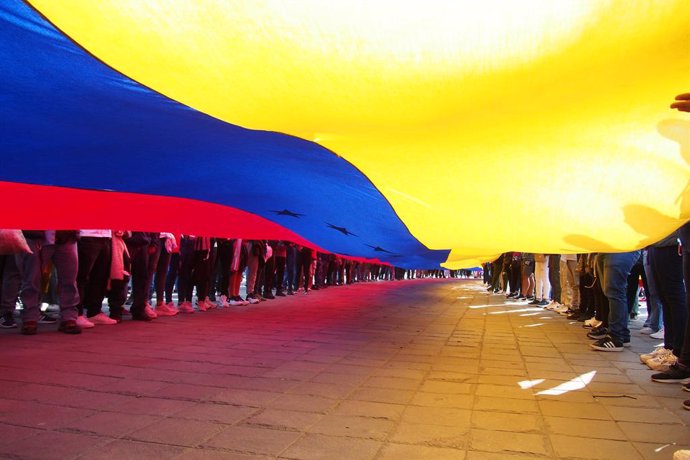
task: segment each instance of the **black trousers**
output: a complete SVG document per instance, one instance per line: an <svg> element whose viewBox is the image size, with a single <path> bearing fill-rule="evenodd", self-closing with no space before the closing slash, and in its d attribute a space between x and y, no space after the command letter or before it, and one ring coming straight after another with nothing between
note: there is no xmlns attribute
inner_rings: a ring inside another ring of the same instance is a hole
<svg viewBox="0 0 690 460"><path fill-rule="evenodd" d="M80 316L86 311L88 317L95 316L101 312L101 306L106 294L107 285L110 273L112 254L112 243L110 238L94 237L82 237L78 242L78 253L79 265L77 277L77 283L80 301L78 308Z"/></svg>
<svg viewBox="0 0 690 460"><path fill-rule="evenodd" d="M135 246L128 244L127 246L131 261L131 269L132 291L133 304L130 310L133 315L142 314L146 305L148 288L147 286L148 274L148 266L149 258L148 245L139 245Z"/></svg>
<svg viewBox="0 0 690 460"><path fill-rule="evenodd" d="M551 285L551 299L560 303L562 301L561 296L560 271L560 254L549 254L549 281Z"/></svg>
<svg viewBox="0 0 690 460"><path fill-rule="evenodd" d="M285 272L286 264L286 257L275 257L275 265L276 277L275 275L276 283L276 288L278 292L284 291L284 284L283 284Z"/></svg>

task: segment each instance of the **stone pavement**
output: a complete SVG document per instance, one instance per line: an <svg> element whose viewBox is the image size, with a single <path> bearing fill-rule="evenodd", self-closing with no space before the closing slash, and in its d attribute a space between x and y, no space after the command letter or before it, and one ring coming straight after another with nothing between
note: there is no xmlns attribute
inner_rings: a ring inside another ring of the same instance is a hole
<svg viewBox="0 0 690 460"><path fill-rule="evenodd" d="M114 459L137 458L222 459L282 458L291 459L516 459L535 458L670 459L674 451L690 444L690 411L682 410L681 401L690 397L679 385L653 383L635 352L648 352L654 342L634 332L632 352L606 353L590 351L583 327L556 314L505 301L503 296L487 294L480 282L463 280L416 280L397 282L358 284L265 302L258 305L159 319L152 323L126 322L116 326L98 326L76 337L55 333L55 326L42 326L38 336L22 337L17 329L0 331L0 458Z"/></svg>

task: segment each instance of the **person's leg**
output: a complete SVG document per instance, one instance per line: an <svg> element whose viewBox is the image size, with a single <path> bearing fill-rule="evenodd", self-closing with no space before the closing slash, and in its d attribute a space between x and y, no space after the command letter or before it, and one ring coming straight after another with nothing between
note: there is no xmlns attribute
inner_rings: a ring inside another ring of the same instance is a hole
<svg viewBox="0 0 690 460"><path fill-rule="evenodd" d="M92 266L85 292L85 296L80 303L86 310L86 316L92 317L101 313L102 306L106 293L107 286L110 273L112 254L111 238L92 238L98 240L95 244L98 248L97 254ZM55 249L61 252L61 247ZM58 276L58 281L62 284L59 280L59 273Z"/></svg>
<svg viewBox="0 0 690 460"><path fill-rule="evenodd" d="M108 293L108 304L110 312L110 318L120 322L122 321L123 306L127 297L127 287L128 281L122 280L117 280L113 279L111 283L110 289Z"/></svg>
<svg viewBox="0 0 690 460"><path fill-rule="evenodd" d="M22 275L16 261L17 256L13 255L2 256L5 260L2 279L0 281L2 284L2 297L0 297L0 311L2 314L3 327L12 328L16 327L14 315L22 281Z"/></svg>
<svg viewBox="0 0 690 460"><path fill-rule="evenodd" d="M254 291L258 272L259 264L258 256L253 254L249 254L248 259L248 270L246 287L247 297L254 297Z"/></svg>
<svg viewBox="0 0 690 460"><path fill-rule="evenodd" d="M639 286L640 272L643 270L641 260L631 268L631 272L628 278L626 295L627 293L627 299L628 313L633 320L637 315L638 310L639 292Z"/></svg>
<svg viewBox="0 0 690 460"><path fill-rule="evenodd" d="M155 288L157 301L157 305L162 305L170 302L165 297L166 292L167 276L168 275L171 258L171 254L166 249L163 241L162 241L160 254L156 268L155 281ZM172 288L171 293L172 295Z"/></svg>
<svg viewBox="0 0 690 460"><path fill-rule="evenodd" d="M276 295L283 295L284 291L284 279L286 263L286 257L276 257L275 260L276 272L276 276L275 278L277 283L276 290Z"/></svg>
<svg viewBox="0 0 690 460"><path fill-rule="evenodd" d="M562 304L572 306L572 283L568 278L568 274L567 263L568 262L559 257L559 262L560 266L559 270L560 278L559 282L561 287L561 296Z"/></svg>
<svg viewBox="0 0 690 460"><path fill-rule="evenodd" d="M269 299L274 298L272 290L273 290L274 279L276 270L275 269L276 258L274 256L270 256L266 262L264 268L264 277L263 296Z"/></svg>
<svg viewBox="0 0 690 460"><path fill-rule="evenodd" d="M214 244L213 239L211 239L211 246L207 263L208 282L207 295L211 302L216 302L216 295L222 295L218 291L218 287L220 283L218 278L220 274L220 267L218 261L218 248Z"/></svg>
<svg viewBox="0 0 690 460"><path fill-rule="evenodd" d="M601 321L603 327L608 328L609 324L609 302L603 291L601 284L601 279L596 278L594 284L593 291L595 303L595 316L597 320Z"/></svg>
<svg viewBox="0 0 690 460"><path fill-rule="evenodd" d="M147 299L147 291L146 286L148 278L148 245L134 246L127 245L131 260L131 269L132 291L133 304L130 311L134 319L143 319L148 316L145 314L145 310Z"/></svg>
<svg viewBox="0 0 690 460"><path fill-rule="evenodd" d="M228 241L220 241L218 247L217 256L220 274L219 279L219 284L217 288L220 293L228 298L232 296L230 292L230 275L232 259L232 244Z"/></svg>
<svg viewBox="0 0 690 460"><path fill-rule="evenodd" d="M567 274L568 281L571 286L572 297L570 305L575 309L579 309L580 303L579 275L576 270L577 264L577 260L568 260L566 263L567 267L568 275Z"/></svg>
<svg viewBox="0 0 690 460"><path fill-rule="evenodd" d="M178 274L178 305L187 302L191 303L193 290L192 276L194 260L194 241L187 239L183 239L180 249L180 266Z"/></svg>
<svg viewBox="0 0 690 460"><path fill-rule="evenodd" d="M76 321L78 314L77 306L80 302L77 284L78 268L78 251L76 241L64 243L44 247L53 253L50 255L57 271L57 275L61 321ZM96 276L102 276L102 273L96 273ZM111 244L106 244L109 248ZM103 297L100 298L102 303Z"/></svg>
<svg viewBox="0 0 690 460"><path fill-rule="evenodd" d="M87 307L85 304L88 299L92 300L94 297L86 294L92 287L91 276L98 259L101 251L101 247L99 241L103 238L87 237L82 237L78 243L78 269L77 282L80 301L78 308L79 315L84 315ZM94 309L92 304L92 312Z"/></svg>
<svg viewBox="0 0 690 460"><path fill-rule="evenodd" d="M628 328L627 287L627 282L630 271L640 256L640 251L632 251L634 252L606 254L604 262L604 278L603 291L609 302L609 332L611 336L624 344L630 341L630 332Z"/></svg>
<svg viewBox="0 0 690 460"><path fill-rule="evenodd" d="M664 341L666 348L671 348L675 356L680 356L684 340L687 319L686 292L683 279L683 263L682 258L678 253L677 245L667 247L650 247L652 271L655 277L654 281L664 310L665 337Z"/></svg>
<svg viewBox="0 0 690 460"><path fill-rule="evenodd" d="M153 282L155 274L156 274L163 244L164 241L154 235L151 240L151 243L147 249L148 256L147 261L146 293L146 303L150 305L152 300L153 294L155 290Z"/></svg>
<svg viewBox="0 0 690 460"><path fill-rule="evenodd" d="M28 323L34 327L34 334L36 324L40 317L41 275L42 253L42 241L35 239L27 238L27 243L32 253L26 253L15 255L15 261L22 278L20 296L22 301L23 307L21 314L21 318L24 326Z"/></svg>
<svg viewBox="0 0 690 460"><path fill-rule="evenodd" d="M560 273L560 254L552 254L548 256L549 262L549 277L548 282L550 283L551 291L551 296L552 300L556 302L561 303L561 296Z"/></svg>
<svg viewBox="0 0 690 460"><path fill-rule="evenodd" d="M658 295L655 282L654 281L655 277L650 263L649 262L649 250L644 252L643 259L643 264L645 275L647 281L645 291L648 315L647 321L645 322L645 326L649 327L653 332L657 332L661 329L662 313L662 307ZM685 255L683 255L683 262L685 265Z"/></svg>
<svg viewBox="0 0 690 460"><path fill-rule="evenodd" d="M165 284L165 299L168 304L172 302L172 296L175 285L178 280L178 275L181 261L179 252L170 255L170 261L166 277ZM178 300L181 295L179 284L178 286Z"/></svg>
<svg viewBox="0 0 690 460"><path fill-rule="evenodd" d="M582 273L579 278L580 306L580 310L581 314L579 319L582 320L589 319L595 315L594 302L594 288L593 290L594 279L590 273Z"/></svg>
<svg viewBox="0 0 690 460"><path fill-rule="evenodd" d="M690 223L687 223L679 229L679 234L683 250L682 254L683 274L684 282L686 289L686 295L685 300L686 308L690 311ZM690 370L690 318L686 322L686 329L684 335L684 339L678 361L681 365L685 366L685 370ZM690 317L690 312L687 313Z"/></svg>

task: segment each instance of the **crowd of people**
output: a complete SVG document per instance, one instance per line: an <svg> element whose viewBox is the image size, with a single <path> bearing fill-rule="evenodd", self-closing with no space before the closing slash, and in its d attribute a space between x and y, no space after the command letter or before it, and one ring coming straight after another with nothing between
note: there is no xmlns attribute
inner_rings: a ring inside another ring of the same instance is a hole
<svg viewBox="0 0 690 460"><path fill-rule="evenodd" d="M83 328L120 323L125 315L139 321L151 321L160 316L171 316L258 303L279 297L362 281L399 280L406 278L459 276L470 272L450 272L442 270L408 270L322 252L286 241L248 240L172 234L89 229L85 230L23 230L20 235L26 242L26 250L13 255L0 255L0 328L16 328L15 311L19 303L22 335L37 334L39 323L59 323L58 330L70 334L79 334ZM58 305L59 319L40 307Z"/></svg>
<svg viewBox="0 0 690 460"><path fill-rule="evenodd" d="M639 333L663 340L663 344L650 352L640 355L640 361L656 372L652 377L652 381L666 383L682 383L685 390L690 391L690 336L688 314L690 299L685 287L690 273L690 249L680 241L690 242L690 223L643 250L623 253L545 254L506 252L492 262L484 265L484 279L488 292L505 293L507 298L552 311L582 323L592 341L591 348L597 351L618 352L630 346L631 336L629 321L638 317L640 293L644 294L648 315ZM686 401L683 406L690 410L690 401Z"/></svg>

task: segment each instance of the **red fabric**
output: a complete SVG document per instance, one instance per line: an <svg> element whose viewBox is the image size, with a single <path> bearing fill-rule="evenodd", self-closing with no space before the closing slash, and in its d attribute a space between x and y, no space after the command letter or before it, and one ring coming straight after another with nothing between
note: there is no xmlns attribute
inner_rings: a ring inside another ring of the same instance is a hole
<svg viewBox="0 0 690 460"><path fill-rule="evenodd" d="M0 228L43 229L116 228L134 231L182 233L218 237L260 240L285 240L313 248L320 252L327 252L295 233L275 223L256 215L231 207L190 199L130 193L87 190L6 182L0 181ZM349 258L363 262L384 264L376 259ZM191 216L205 216L201 220Z"/></svg>

